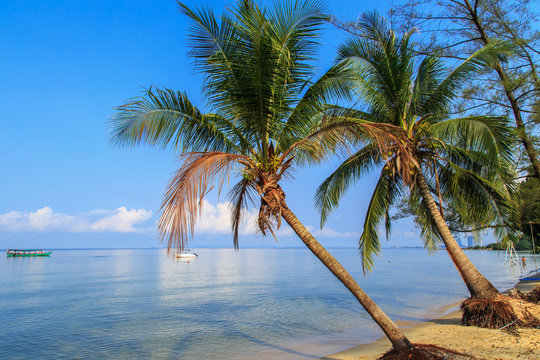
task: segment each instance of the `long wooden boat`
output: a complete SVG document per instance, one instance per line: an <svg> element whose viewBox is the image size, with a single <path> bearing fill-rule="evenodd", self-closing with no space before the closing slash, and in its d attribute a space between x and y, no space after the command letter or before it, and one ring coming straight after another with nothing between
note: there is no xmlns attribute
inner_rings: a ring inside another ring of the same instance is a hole
<svg viewBox="0 0 540 360"><path fill-rule="evenodd" d="M25 257L46 256L50 256L52 253L52 251L44 251L41 249L7 249L6 253L7 257Z"/></svg>

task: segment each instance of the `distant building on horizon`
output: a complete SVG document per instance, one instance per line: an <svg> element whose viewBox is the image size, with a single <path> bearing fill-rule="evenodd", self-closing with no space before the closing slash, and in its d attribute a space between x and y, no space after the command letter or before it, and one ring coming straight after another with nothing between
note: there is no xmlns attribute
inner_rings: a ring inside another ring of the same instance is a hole
<svg viewBox="0 0 540 360"><path fill-rule="evenodd" d="M467 239L467 247L469 247L469 248L474 246L474 237L472 236L468 236Z"/></svg>

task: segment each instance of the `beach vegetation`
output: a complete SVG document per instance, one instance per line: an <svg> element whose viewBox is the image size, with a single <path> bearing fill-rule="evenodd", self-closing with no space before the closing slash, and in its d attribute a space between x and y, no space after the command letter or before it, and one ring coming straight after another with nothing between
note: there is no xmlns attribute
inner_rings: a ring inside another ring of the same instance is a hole
<svg viewBox="0 0 540 360"><path fill-rule="evenodd" d="M367 123L384 124L388 139L398 139L386 143L384 148L369 139L363 139L365 144L337 168L319 187L316 197L321 213L321 223L325 222L331 211L337 207L341 198L357 179L369 172L377 169L381 172L368 206L359 245L365 270L372 270L375 256L380 253L379 225L384 224L387 237L391 231L390 207L403 195L407 195L410 208L420 228L426 248L433 249L443 243L474 298L496 298L499 292L475 267L456 242L445 221L445 205L449 203L464 223L487 222L502 226L495 229L504 239L507 221L512 215L511 195L513 191L508 163L512 160L512 137L504 117L484 115L456 117L451 115L450 106L471 75L500 59L504 46L488 46L479 50L448 73L441 59L431 56L422 57L419 65L415 64L417 57L410 44L414 29L400 37L389 28L385 20L375 13L367 13L358 21L357 27L363 29L362 35L352 37L338 49L340 59L351 64L356 74L357 94L364 107L348 111L348 116L355 117Z"/></svg>
<svg viewBox="0 0 540 360"><path fill-rule="evenodd" d="M314 237L290 209L281 183L292 177L295 169L307 164L315 164L334 154L357 130L376 137L381 131L378 124L359 127L354 120L334 115L341 109L330 103L331 99L347 98L350 87L350 68L342 61L318 78L313 67L321 27L327 19L324 3L317 1L296 1L276 2L272 7L262 8L252 1L242 0L218 18L210 8L192 9L179 2L181 12L190 20L190 53L197 69L204 75L203 94L210 110L204 111L195 105L184 92L152 87L143 95L120 106L112 122L112 138L118 146L131 146L144 143L162 147L170 147L179 153L180 166L173 177L164 196L158 228L170 252L185 248L194 231L204 197L215 187L219 190L231 183L228 194L231 204L233 242L236 249L239 245L239 224L250 205L259 208L257 225L262 234L275 236L283 219L318 259L347 287L389 338L394 349L410 349L412 345L398 327L369 297L346 270Z"/></svg>
<svg viewBox="0 0 540 360"><path fill-rule="evenodd" d="M425 247L433 249L443 244L472 296L461 305L463 324L490 327L514 325L533 328L540 320L537 304L518 302L500 294L490 281L481 274L456 242L445 220L448 206L454 214L459 214L459 224L484 228L489 224L503 242L511 241L507 227L516 216L516 190L511 162L513 158L513 136L504 117L488 115L455 115L451 110L453 101L471 76L503 60L510 49L503 43L491 43L478 50L451 70L446 70L442 59L434 56L418 57L409 43L414 29L400 37L388 27L386 21L374 13L367 13L356 23L356 27L363 30L362 35L353 37L339 48L339 58L349 63L357 75L356 94L365 107L352 109L346 114L368 123L386 124L387 140L382 146L368 138L363 138L364 145L342 163L319 187L316 197L323 225L332 210L337 207L343 194L360 177L372 170L379 170L380 174L365 216L364 227L359 243L364 268L370 271L381 248L378 231L383 223L387 238L391 231L390 207L402 196L408 196L408 206L420 227Z"/></svg>
<svg viewBox="0 0 540 360"><path fill-rule="evenodd" d="M519 185L519 223L521 232L531 240L533 236L536 241L535 245L540 246L540 180L534 177L529 177Z"/></svg>
<svg viewBox="0 0 540 360"><path fill-rule="evenodd" d="M417 39L414 50L419 54L435 55L445 58L449 63L465 59L482 47L498 41L505 41L514 45L514 55L505 62L494 62L483 72L471 75L471 81L458 95L460 99L456 104L454 111L469 113L486 113L506 115L513 119L514 124L513 128L517 138L515 164L518 174L526 173L540 181L540 159L538 141L540 80L538 74L538 64L540 60L540 33L537 29L539 11L531 0L422 0L418 1L401 1L394 3L390 12L394 26L401 29L419 28L421 34Z"/></svg>

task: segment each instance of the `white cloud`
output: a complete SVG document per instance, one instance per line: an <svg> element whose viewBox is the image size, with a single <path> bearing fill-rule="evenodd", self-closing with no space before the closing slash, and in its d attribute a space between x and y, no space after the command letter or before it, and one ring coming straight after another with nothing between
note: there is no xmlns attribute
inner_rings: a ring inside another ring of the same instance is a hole
<svg viewBox="0 0 540 360"><path fill-rule="evenodd" d="M212 205L208 200L203 200L201 217L199 215L196 225L196 234L230 234L232 230L231 213L230 202L220 202L216 205ZM251 235L256 234L257 230L256 223L258 214L255 209L250 209L244 212L242 221L238 232L243 235Z"/></svg>
<svg viewBox="0 0 540 360"><path fill-rule="evenodd" d="M216 206L203 199L202 215L198 219L196 226L196 233L213 234L230 234L232 229L231 218L230 202L219 202ZM239 231L241 235L253 235L258 232L257 225L258 211L252 208L245 212ZM308 225L306 227L315 237L326 238L357 238L361 234L354 232L342 232L336 231L330 228L316 229L312 226ZM295 235L291 228L282 220L281 228L276 233L276 237L287 237Z"/></svg>
<svg viewBox="0 0 540 360"><path fill-rule="evenodd" d="M90 212L71 215L55 212L49 207L45 207L33 212L24 212L12 211L5 214L0 214L0 231L19 232L45 232L49 231L66 232L133 232L148 231L148 228L140 228L135 226L145 222L152 216L152 212L144 209L129 209L122 207L112 210L95 210Z"/></svg>
<svg viewBox="0 0 540 360"><path fill-rule="evenodd" d="M356 238L360 237L361 234L356 232L340 232L327 227L320 229L315 230L315 228L311 226L307 226L308 230L316 237L327 238Z"/></svg>
<svg viewBox="0 0 540 360"><path fill-rule="evenodd" d="M49 207L44 207L33 212L23 212L13 211L0 215L0 232L69 232L73 233L96 232L116 232L120 233L149 232L156 231L156 226L147 221L152 217L152 212L144 209L129 209L122 207L113 210L109 209L99 209L73 215L55 212ZM225 234L230 235L232 230L230 202L219 202L215 205L203 199L201 216L198 217L195 229L195 234ZM257 225L258 209L251 208L245 211L239 230L239 234L251 236L258 233ZM358 238L360 234L353 232L341 232L328 228L318 229L308 225L308 229L316 238ZM294 231L282 220L282 225L276 234L277 238L294 236Z"/></svg>
<svg viewBox="0 0 540 360"><path fill-rule="evenodd" d="M125 207L120 207L111 214L96 221L91 226L92 230L100 232L108 231L119 232L134 232L142 229L135 228L133 225L143 223L152 216L152 212L144 209L137 209L139 210L131 209L129 210Z"/></svg>

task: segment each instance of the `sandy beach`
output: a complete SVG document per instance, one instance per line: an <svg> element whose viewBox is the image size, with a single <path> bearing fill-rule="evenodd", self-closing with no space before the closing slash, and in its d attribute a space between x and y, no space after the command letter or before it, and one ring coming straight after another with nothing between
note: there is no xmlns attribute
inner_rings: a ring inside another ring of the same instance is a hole
<svg viewBox="0 0 540 360"><path fill-rule="evenodd" d="M514 334L506 331L463 326L461 324L461 313L456 309L459 304L455 304L454 311L446 315L419 325L399 324L409 339L415 343L434 344L445 347L474 356L479 359L494 360L513 360L517 359L532 360L540 359L540 329L519 329ZM376 359L391 348L391 343L384 337L373 343L356 346L345 351L324 357L323 360L345 360ZM540 281L519 282L515 288L523 292L529 291L536 286L540 285ZM534 277L538 278L539 273Z"/></svg>

